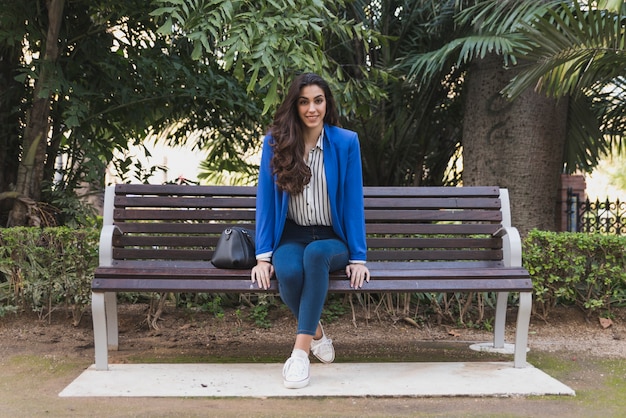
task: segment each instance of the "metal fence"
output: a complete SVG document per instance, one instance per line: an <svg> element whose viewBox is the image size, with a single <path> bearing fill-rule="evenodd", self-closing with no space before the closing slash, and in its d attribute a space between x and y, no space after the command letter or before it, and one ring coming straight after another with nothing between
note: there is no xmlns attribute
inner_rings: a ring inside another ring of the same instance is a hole
<svg viewBox="0 0 626 418"><path fill-rule="evenodd" d="M626 202L620 202L618 198L614 203L608 200L604 201L597 200L593 203L587 199L582 203L579 199L579 195L573 192L569 188L567 196L567 231L574 232L597 233L611 235L626 235Z"/></svg>

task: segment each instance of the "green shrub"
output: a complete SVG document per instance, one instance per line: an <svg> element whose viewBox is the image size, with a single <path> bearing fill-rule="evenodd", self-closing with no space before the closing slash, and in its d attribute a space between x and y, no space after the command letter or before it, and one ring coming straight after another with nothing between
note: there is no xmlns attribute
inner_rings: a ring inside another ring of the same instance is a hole
<svg viewBox="0 0 626 418"><path fill-rule="evenodd" d="M524 267L528 269L533 280L534 292L534 313L545 320L553 308L558 305L578 306L589 315L604 310L608 315L612 306L622 306L626 301L626 237L593 234L544 232L535 230L530 232L524 241L523 258Z"/></svg>
<svg viewBox="0 0 626 418"><path fill-rule="evenodd" d="M69 308L76 325L90 302L91 283L98 260L98 244L99 228L71 229L66 227L50 228L19 228L0 229L0 316L26 309L35 310L42 318L49 317L60 305ZM523 242L523 263L530 273L534 288L533 314L545 320L556 305L577 306L588 314L610 315L612 307L626 304L626 237L584 234L531 231ZM324 312L325 320L330 321L354 309L355 303L367 311L367 317L380 314L383 310L393 317L419 320L433 316L438 323L444 321L465 326L489 327L491 316L485 312L493 309L496 293L468 292L438 294L365 294L357 293L348 298L330 295ZM270 327L268 311L276 305L274 295L263 298L239 297L244 295L179 294L176 299L176 306L210 311L217 317L223 314L224 306L234 306L244 302L252 308L251 319L261 327ZM122 299L133 304L147 295L140 294L121 294ZM517 302L516 294L511 294L510 300L513 304Z"/></svg>
<svg viewBox="0 0 626 418"><path fill-rule="evenodd" d="M50 315L59 306L65 306L71 309L74 324L78 323L86 307L90 303L91 281L98 262L98 241L99 231L93 228L83 229L71 229L66 227L46 228L35 228L18 227L14 228L0 229L0 272L4 276L0 299L4 311L9 311L11 306L23 309L33 309L43 318Z"/></svg>

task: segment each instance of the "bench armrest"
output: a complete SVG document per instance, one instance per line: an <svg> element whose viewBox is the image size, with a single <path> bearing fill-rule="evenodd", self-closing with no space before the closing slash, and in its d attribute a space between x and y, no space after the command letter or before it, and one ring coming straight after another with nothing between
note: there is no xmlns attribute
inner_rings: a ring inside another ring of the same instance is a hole
<svg viewBox="0 0 626 418"><path fill-rule="evenodd" d="M112 266L113 248L113 237L116 231L122 233L117 226L113 225L104 225L102 229L100 234L99 247L99 266Z"/></svg>
<svg viewBox="0 0 626 418"><path fill-rule="evenodd" d="M100 234L99 249L99 266L111 266L112 264L113 236L116 231L120 229L113 224L114 214L115 185L110 185L105 188L105 193L103 211L103 226Z"/></svg>
<svg viewBox="0 0 626 418"><path fill-rule="evenodd" d="M503 260L505 267L522 267L522 244L520 235L517 228L508 226L510 227L502 227L496 231L493 236L502 238L503 256Z"/></svg>

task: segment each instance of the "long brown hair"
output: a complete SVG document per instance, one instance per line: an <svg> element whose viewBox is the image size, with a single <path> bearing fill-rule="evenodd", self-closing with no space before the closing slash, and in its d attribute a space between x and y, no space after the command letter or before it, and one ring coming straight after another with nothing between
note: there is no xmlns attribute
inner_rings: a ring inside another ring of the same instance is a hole
<svg viewBox="0 0 626 418"><path fill-rule="evenodd" d="M336 104L328 83L321 77L312 73L304 73L295 78L288 89L286 97L277 110L270 129L273 140L272 144L274 151L273 157L271 161L273 172L276 176L276 182L280 189L293 194L300 193L306 184L310 182L311 173L303 158L304 149L303 125L298 114L298 101L302 88L311 85L318 85L324 92L326 103L326 111L323 122L330 125L339 125L338 113Z"/></svg>

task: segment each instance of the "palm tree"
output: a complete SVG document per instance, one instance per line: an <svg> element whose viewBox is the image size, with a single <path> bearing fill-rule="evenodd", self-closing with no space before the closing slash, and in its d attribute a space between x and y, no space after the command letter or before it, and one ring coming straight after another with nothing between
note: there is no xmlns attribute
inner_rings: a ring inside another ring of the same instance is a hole
<svg viewBox="0 0 626 418"><path fill-rule="evenodd" d="M449 171L449 162L456 155L460 142L462 122L461 113L462 97L459 80L460 73L452 71L444 82L423 84L408 80L405 71L395 67L399 59L410 51L426 51L437 48L451 40L453 21L454 1L434 2L430 0L399 1L395 0L356 0L344 11L348 17L383 35L386 42L379 46L373 45L367 51L358 49L351 44L331 40L331 56L351 79L356 80L365 75L353 69L367 68L384 72L388 77L378 79L386 96L374 101L355 97L356 106L369 112L348 112L343 122L345 126L358 132L361 141L365 183L369 185L430 185L455 184L459 181L454 170Z"/></svg>
<svg viewBox="0 0 626 418"><path fill-rule="evenodd" d="M565 154L565 162L568 167L590 171L598 162L599 157L608 152L616 145L618 150L623 150L623 134L626 129L626 2L620 0L599 2L605 9L590 6L583 9L579 2L558 3L554 9L549 9L547 14L538 18L534 23L523 25L523 32L529 43L529 50L524 56L526 64L519 75L512 79L504 92L511 99L516 98L525 89L534 87L549 96L559 98L568 96L570 100L570 138Z"/></svg>
<svg viewBox="0 0 626 418"><path fill-rule="evenodd" d="M584 8L576 2L503 1L477 1L472 7L464 8L466 2L457 2L458 12L456 20L460 36L442 47L429 53L407 56L404 65L410 66L409 75L427 84L453 60L453 68L467 68L468 87L463 139L464 172L464 184L495 183L511 188L514 220L523 232L532 228L553 229L558 175L562 170L591 169L608 149L609 142L616 139L623 130L623 106L619 107L620 90L623 103L623 75L624 25L623 3L611 10L588 6ZM505 102L501 90L515 100ZM603 60L588 59L586 63L582 57L594 58L601 55ZM572 60L563 59L571 53Z"/></svg>

